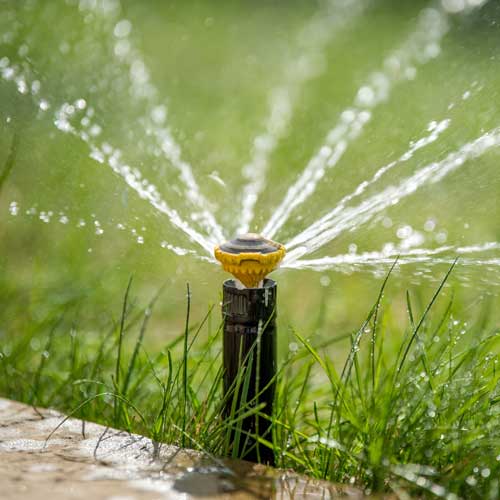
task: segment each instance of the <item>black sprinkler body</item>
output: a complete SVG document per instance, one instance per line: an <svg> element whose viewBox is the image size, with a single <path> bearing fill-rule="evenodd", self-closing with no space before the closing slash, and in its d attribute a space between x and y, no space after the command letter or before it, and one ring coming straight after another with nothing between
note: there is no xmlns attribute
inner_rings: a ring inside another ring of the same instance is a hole
<svg viewBox="0 0 500 500"><path fill-rule="evenodd" d="M224 269L232 273L236 279L224 281L222 306L223 322L223 352L224 374L225 418L232 422L230 434L233 448L242 459L274 465L274 455L271 449L257 440L256 435L272 444L272 429L270 419L272 415L275 390L276 364L276 321L277 283L265 276L279 265L285 254L284 246L264 238L259 235L250 233L236 238L215 248L215 256L222 264ZM262 416L251 412L257 405ZM247 412L252 414L242 418Z"/></svg>
<svg viewBox="0 0 500 500"><path fill-rule="evenodd" d="M277 286L275 281L266 278L261 288L238 288L234 280L227 280L223 286L223 307L224 329L223 340L224 390L227 400L225 411L226 418L236 418L264 402L265 406L260 411L271 418L275 391L276 361L276 304ZM232 434L233 446L238 446L238 455L247 460L274 465L274 454L268 447L258 443L253 436L258 435L272 443L270 419L256 415L250 415L234 425ZM244 389L247 381L249 389Z"/></svg>

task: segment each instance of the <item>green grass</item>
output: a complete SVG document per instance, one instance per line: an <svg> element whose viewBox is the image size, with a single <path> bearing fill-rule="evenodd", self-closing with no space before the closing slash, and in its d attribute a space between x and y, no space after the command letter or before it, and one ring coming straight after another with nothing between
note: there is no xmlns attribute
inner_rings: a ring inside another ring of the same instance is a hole
<svg viewBox="0 0 500 500"><path fill-rule="evenodd" d="M453 300L441 293L448 274L424 308L415 306L411 290L407 294L407 326L395 328L384 296L388 275L375 298L375 303L357 331L334 335L317 345L297 331L295 342L280 361L272 426L273 438L260 438L261 445L273 447L277 466L291 468L315 477L356 485L368 491L394 491L401 498L415 494L425 497L499 498L500 402L498 363L499 328L489 329L487 308L474 323L464 323L455 317ZM190 321L191 293L188 286L185 329L159 349L146 349L145 336L155 303L161 296L160 292L142 309L132 297L132 281L128 283L120 315L114 319L100 315L93 320L81 318L86 304L69 299L44 314L24 316L21 301L6 301L0 338L1 360L0 394L34 405L58 408L68 414L146 435L159 442L191 447L219 456L235 456L228 436L249 413L261 411L250 404L232 410L225 421L222 417L224 405L231 405L231 396L222 397L221 336L219 312L210 307L205 317ZM343 363L333 362L333 355L346 340L351 343ZM236 384L243 387L248 383L248 374L243 373Z"/></svg>
<svg viewBox="0 0 500 500"><path fill-rule="evenodd" d="M239 428L244 417L260 409L222 395L220 308L208 307L225 276L219 267L166 252L161 241L191 248L195 246L104 166L89 158L89 146L54 129L54 114L58 106L84 96L104 128L101 139L121 149L124 159L157 184L164 198L189 221L192 208L175 189L180 185L177 171L150 151L142 101L130 100L127 68L113 62L114 27L88 21L77 5L36 2L14 7L0 1L0 28L3 54L38 79L53 108L46 114L10 80L0 79L0 393L5 396L146 435L159 442L200 449L218 456L237 456L236 442L249 438ZM500 315L486 295L498 293L498 268L457 266L447 282L456 292L455 298L433 281L447 270L437 266L402 268L386 282L360 269L353 274L280 271L279 338L280 356L272 439L261 438L261 444L272 446L277 465L373 491L395 491L400 498L409 495L498 499L500 454L497 360ZM254 138L264 130L272 89L288 83L286 67L300 55L297 38L307 20L317 12L318 2L153 2L122 1L122 16L133 21L132 42L147 63L161 102L168 105L168 123L211 206L207 207L229 231L236 226L243 167L250 157ZM470 14L453 17L439 59L418 68L417 78L397 86L388 100L373 110L373 118L357 141L351 143L338 167L327 174L315 193L288 222L276 239L286 241L330 210L340 199L408 149L409 143L426 135L429 122L451 118L449 131L378 185L381 191L499 124L495 98L500 87L500 73L493 61L498 57L500 4L491 1ZM302 85L289 130L273 154L266 187L256 207L256 227L261 229L289 188L369 76L412 31L419 11L433 2L372 1L365 14L324 48L325 71ZM390 229L377 220L331 242L317 256L343 254L355 243L359 253L382 249L387 242L398 242L396 229L407 224L421 232L430 218L448 234L447 244L463 246L498 240L498 151L491 151L441 182L429 186L384 212L394 223ZM250 373L242 371L234 388L246 393ZM425 233L424 247L436 247L435 234ZM41 211L54 213L51 224L40 221ZM19 204L18 216L8 215L12 201ZM103 237L94 233L96 220L105 228ZM226 184L225 188L212 180L214 170ZM401 300L399 289L416 283ZM52 27L65 23L63 38ZM225 421L220 415L228 404L231 409ZM186 280L194 286L183 295ZM474 87L470 100L461 97ZM126 286L131 269L136 277ZM57 222L63 213L70 223ZM169 281L155 294L162 280Z"/></svg>

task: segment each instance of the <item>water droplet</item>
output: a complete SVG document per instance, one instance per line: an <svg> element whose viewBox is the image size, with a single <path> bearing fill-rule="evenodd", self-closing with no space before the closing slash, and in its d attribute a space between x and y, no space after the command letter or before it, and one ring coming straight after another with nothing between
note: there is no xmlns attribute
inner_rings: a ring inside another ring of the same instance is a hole
<svg viewBox="0 0 500 500"><path fill-rule="evenodd" d="M383 227L387 228L391 228L393 224L392 219L389 217L385 217L382 219L382 223Z"/></svg>
<svg viewBox="0 0 500 500"><path fill-rule="evenodd" d="M92 125L89 131L90 135L94 136L95 137L99 135L102 131L101 127L99 125L95 124L93 125Z"/></svg>
<svg viewBox="0 0 500 500"><path fill-rule="evenodd" d="M356 97L356 104L365 107L369 107L373 106L376 102L376 95L372 87L368 86L364 86L360 88Z"/></svg>
<svg viewBox="0 0 500 500"><path fill-rule="evenodd" d="M321 286L326 287L327 287L330 285L331 281L330 277L326 275L322 275L324 276L321 276L319 281L320 281Z"/></svg>
<svg viewBox="0 0 500 500"><path fill-rule="evenodd" d="M40 81L36 80L34 80L31 85L31 93L34 95L38 94L40 90L41 86Z"/></svg>
<svg viewBox="0 0 500 500"><path fill-rule="evenodd" d="M341 115L341 119L344 123L348 124L353 122L356 116L356 115L355 111L351 109L346 109L348 110L343 111Z"/></svg>
<svg viewBox="0 0 500 500"><path fill-rule="evenodd" d="M447 238L447 231L443 230L436 234L435 239L437 243L442 244L446 242Z"/></svg>
<svg viewBox="0 0 500 500"><path fill-rule="evenodd" d="M448 12L453 13L457 13L463 10L466 6L466 1L464 0L442 0L441 3L444 9Z"/></svg>
<svg viewBox="0 0 500 500"><path fill-rule="evenodd" d="M80 110L84 110L87 105L87 104L85 100L86 99L80 98L75 103L76 108Z"/></svg>
<svg viewBox="0 0 500 500"><path fill-rule="evenodd" d="M433 232L436 226L436 221L433 219L429 219L425 222L423 227L426 232Z"/></svg>
<svg viewBox="0 0 500 500"><path fill-rule="evenodd" d="M427 45L424 50L424 54L427 59L433 59L437 57L440 53L441 51L441 47L436 43L434 42Z"/></svg>
<svg viewBox="0 0 500 500"><path fill-rule="evenodd" d="M117 57L124 57L130 52L131 46L129 41L125 39L121 39L116 42L114 49L114 52Z"/></svg>
<svg viewBox="0 0 500 500"><path fill-rule="evenodd" d="M417 72L416 68L411 66L407 68L406 68L404 72L405 77L409 80L414 80L416 76Z"/></svg>
<svg viewBox="0 0 500 500"><path fill-rule="evenodd" d="M116 24L113 31L114 35L118 38L124 38L128 36L131 32L132 28L132 25L130 21L126 19L123 19Z"/></svg>
<svg viewBox="0 0 500 500"><path fill-rule="evenodd" d="M465 481L470 486L475 486L477 483L477 479L472 475L471 475L467 477Z"/></svg>
<svg viewBox="0 0 500 500"><path fill-rule="evenodd" d="M413 228L409 225L405 225L398 228L396 234L399 239L403 239L407 238L411 236L413 232Z"/></svg>
<svg viewBox="0 0 500 500"><path fill-rule="evenodd" d="M428 487L430 482L425 477L421 476L417 478L416 483L418 486L423 487Z"/></svg>
<svg viewBox="0 0 500 500"><path fill-rule="evenodd" d="M41 211L39 215L39 219L43 221L45 223L49 223L50 221L50 214L44 211Z"/></svg>
<svg viewBox="0 0 500 500"><path fill-rule="evenodd" d="M14 201L10 203L9 208L9 213L13 216L17 216L19 211L19 207L16 201Z"/></svg>
<svg viewBox="0 0 500 500"><path fill-rule="evenodd" d="M438 122L434 120L430 122L429 123L427 127L427 131L431 132L431 131L435 130L438 124Z"/></svg>
<svg viewBox="0 0 500 500"><path fill-rule="evenodd" d="M40 345L40 340L37 338L35 337L30 340L30 346L32 350L37 351L40 349L41 343Z"/></svg>
<svg viewBox="0 0 500 500"><path fill-rule="evenodd" d="M159 125L163 124L165 122L167 114L167 110L165 106L164 105L161 105L154 107L151 113L151 117L154 122Z"/></svg>
<svg viewBox="0 0 500 500"><path fill-rule="evenodd" d="M39 106L40 110L45 111L46 111L50 108L50 104L45 99L41 99L39 103Z"/></svg>
<svg viewBox="0 0 500 500"><path fill-rule="evenodd" d="M14 69L10 67L7 67L2 70L2 77L7 80L11 80L14 77L15 73Z"/></svg>

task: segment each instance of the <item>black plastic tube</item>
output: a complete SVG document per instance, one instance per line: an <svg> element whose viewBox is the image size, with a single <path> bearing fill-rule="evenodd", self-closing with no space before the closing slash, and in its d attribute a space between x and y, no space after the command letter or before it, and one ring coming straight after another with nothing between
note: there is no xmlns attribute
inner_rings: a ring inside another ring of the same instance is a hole
<svg viewBox="0 0 500 500"><path fill-rule="evenodd" d="M262 288L238 288L234 280L227 280L223 286L223 300L222 309L224 322L223 335L224 388L226 400L225 411L226 418L237 419L241 415L248 412L257 405L266 404L259 412L272 416L275 387L276 363L276 309L277 283L270 279L265 279ZM232 427L231 438L239 456L246 460L274 465L274 452L268 447L258 442L253 436L257 435L272 443L272 434L270 420L255 414L238 420Z"/></svg>

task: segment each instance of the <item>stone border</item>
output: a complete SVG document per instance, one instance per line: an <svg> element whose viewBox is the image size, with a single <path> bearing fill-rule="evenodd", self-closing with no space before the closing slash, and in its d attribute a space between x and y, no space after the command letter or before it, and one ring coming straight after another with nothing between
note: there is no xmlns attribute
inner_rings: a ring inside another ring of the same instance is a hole
<svg viewBox="0 0 500 500"><path fill-rule="evenodd" d="M221 460L209 457L193 450L182 449L167 445L158 445L147 438L72 418L67 419L48 441L47 438L66 416L53 410L36 409L24 404L0 398L0 496L5 500L25 498L29 499L48 498L52 500L80 499L133 500L168 498L240 499L253 498L319 498L324 499L343 498L360 499L362 495L359 490L346 486L339 486L323 481L318 481L296 474L242 461Z"/></svg>

